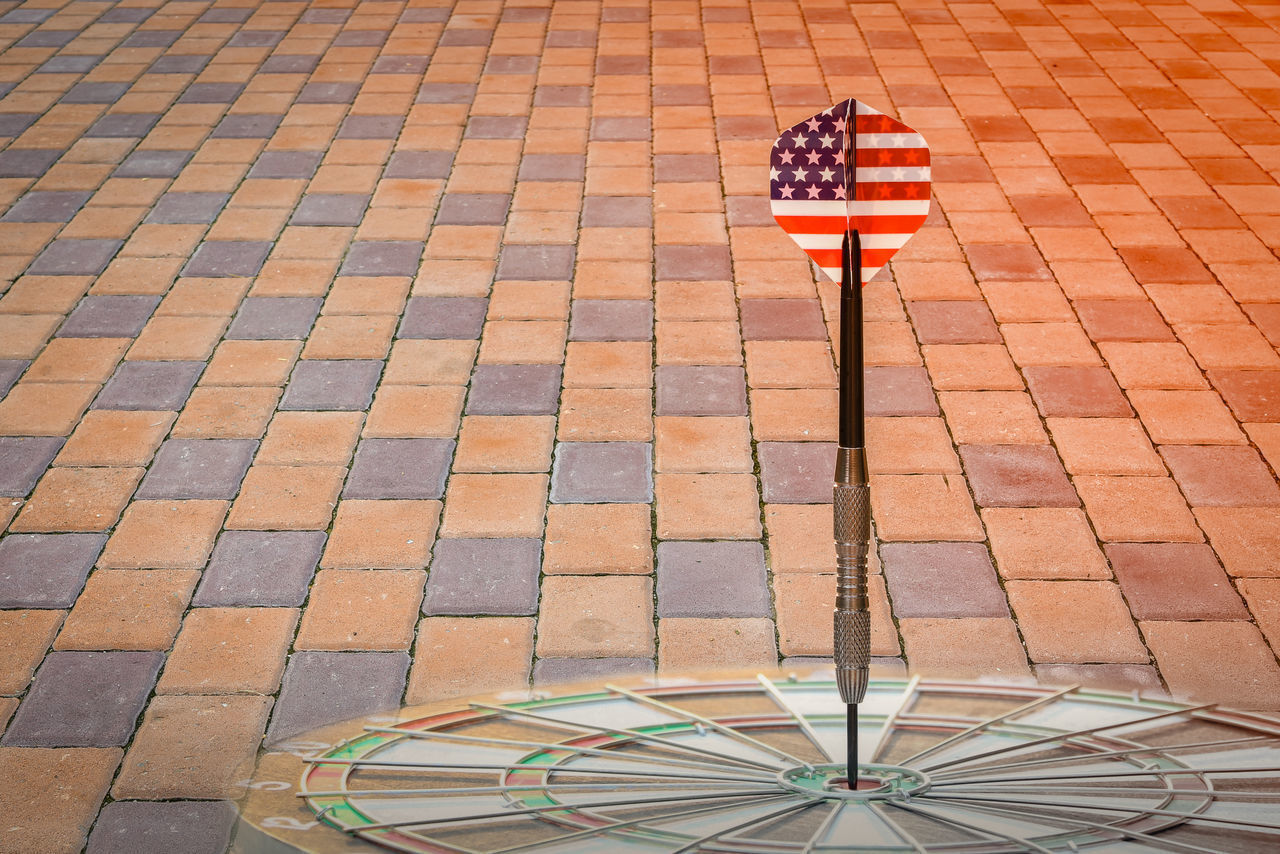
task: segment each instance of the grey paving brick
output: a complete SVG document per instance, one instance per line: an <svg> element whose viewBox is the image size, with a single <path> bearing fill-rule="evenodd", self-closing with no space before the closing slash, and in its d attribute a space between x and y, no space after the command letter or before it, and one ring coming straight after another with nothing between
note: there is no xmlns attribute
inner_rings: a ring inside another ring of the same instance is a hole
<svg viewBox="0 0 1280 854"><path fill-rule="evenodd" d="M120 365L93 403L92 408L100 409L147 410L181 410L205 366L204 362L184 361L159 362L127 361Z"/></svg>
<svg viewBox="0 0 1280 854"><path fill-rule="evenodd" d="M285 150L287 151L265 151L258 157L248 174L249 178L278 179L308 179L313 176L321 161L322 152Z"/></svg>
<svg viewBox="0 0 1280 854"><path fill-rule="evenodd" d="M1008 617L1009 609L986 547L979 543L935 542L931 543L884 543L879 550L895 614L901 617L944 618L987 617Z"/></svg>
<svg viewBox="0 0 1280 854"><path fill-rule="evenodd" d="M580 181L584 179L586 159L584 155L570 154L526 154L521 160L518 173L519 181Z"/></svg>
<svg viewBox="0 0 1280 854"><path fill-rule="evenodd" d="M152 113L117 113L103 116L84 133L85 137L108 138L140 138L146 136L159 121L161 115Z"/></svg>
<svg viewBox="0 0 1280 854"><path fill-rule="evenodd" d="M533 670L534 683L547 685L577 682L596 682L611 676L622 676L638 674L651 674L656 670L653 661L647 658L606 658L590 659L568 658L544 658L537 661Z"/></svg>
<svg viewBox="0 0 1280 854"><path fill-rule="evenodd" d="M577 251L573 245L566 244L520 245L506 245L501 253L496 277L501 280L571 280Z"/></svg>
<svg viewBox="0 0 1280 854"><path fill-rule="evenodd" d="M398 55L389 55L383 54L376 60L371 70L371 74L405 74L420 75L424 73L430 61L430 56Z"/></svg>
<svg viewBox="0 0 1280 854"><path fill-rule="evenodd" d="M593 119L591 124L590 133L592 140L607 141L646 141L652 138L652 121L647 117L620 117L601 116Z"/></svg>
<svg viewBox="0 0 1280 854"><path fill-rule="evenodd" d="M269 606L296 607L304 602L326 540L326 533L318 531L226 531L220 535L192 601L197 607L230 606Z"/></svg>
<svg viewBox="0 0 1280 854"><path fill-rule="evenodd" d="M532 74L536 72L539 66L540 57L531 55L510 55L494 54L489 56L484 67L484 74Z"/></svg>
<svg viewBox="0 0 1280 854"><path fill-rule="evenodd" d="M43 63L36 69L36 73L79 74L88 72L97 66L104 59L103 55L66 55L52 57Z"/></svg>
<svg viewBox="0 0 1280 854"><path fill-rule="evenodd" d="M296 99L296 103L321 104L348 104L352 102L360 89L360 83L351 83L318 81L305 84Z"/></svg>
<svg viewBox="0 0 1280 854"><path fill-rule="evenodd" d="M453 454L454 439L415 438L411 439L363 439L358 446L343 493L345 498L368 499L438 499L443 496L444 486Z"/></svg>
<svg viewBox="0 0 1280 854"><path fill-rule="evenodd" d="M872 417L889 416L931 416L939 414L935 393L926 369L919 366L875 366L864 369L865 414Z"/></svg>
<svg viewBox="0 0 1280 854"><path fill-rule="evenodd" d="M767 503L828 503L832 501L832 486L835 462L835 443L796 443L762 442L757 446L761 470L762 499Z"/></svg>
<svg viewBox="0 0 1280 854"><path fill-rule="evenodd" d="M250 439L169 439L161 445L135 496L139 499L230 499L235 497L259 443Z"/></svg>
<svg viewBox="0 0 1280 854"><path fill-rule="evenodd" d="M153 14L154 10L145 8L127 8L115 7L98 18L98 23L137 23L145 20Z"/></svg>
<svg viewBox="0 0 1280 854"><path fill-rule="evenodd" d="M654 182L718 182L720 178L720 165L718 157L713 154L661 154L654 157Z"/></svg>
<svg viewBox="0 0 1280 854"><path fill-rule="evenodd" d="M215 138L262 139L270 138L275 132L283 117L275 114L232 114L224 117L211 134Z"/></svg>
<svg viewBox="0 0 1280 854"><path fill-rule="evenodd" d="M488 299L465 297L413 297L408 300L398 335L403 338L450 339L478 339L481 334L488 306Z"/></svg>
<svg viewBox="0 0 1280 854"><path fill-rule="evenodd" d="M268 58L259 69L259 73L298 73L305 74L314 71L319 63L320 55L300 54L277 54Z"/></svg>
<svg viewBox="0 0 1280 854"><path fill-rule="evenodd" d="M117 651L103 652L53 651L48 653L35 675L31 686L3 737L2 744L12 747L106 747L127 745L165 657L161 651Z"/></svg>
<svg viewBox="0 0 1280 854"><path fill-rule="evenodd" d="M1054 449L1048 445L961 445L959 449L977 505L986 507L1003 506L1072 507L1080 505L1080 501Z"/></svg>
<svg viewBox="0 0 1280 854"><path fill-rule="evenodd" d="M106 534L73 533L69 534L11 534L0 542L0 608L70 608L82 589L86 578L106 542Z"/></svg>
<svg viewBox="0 0 1280 854"><path fill-rule="evenodd" d="M357 226L363 218L371 196L352 194L309 194L303 197L291 218L291 224L309 226Z"/></svg>
<svg viewBox="0 0 1280 854"><path fill-rule="evenodd" d="M192 153L187 151L146 149L133 152L113 171L113 177L122 178L172 178L178 175L191 157Z"/></svg>
<svg viewBox="0 0 1280 854"><path fill-rule="evenodd" d="M269 745L322 725L399 707L409 665L409 655L403 652L330 652L306 651L292 653L286 667L281 689L266 736Z"/></svg>
<svg viewBox="0 0 1280 854"><path fill-rule="evenodd" d="M227 47L273 47L284 38L285 32L274 30L241 30L227 42Z"/></svg>
<svg viewBox="0 0 1280 854"><path fill-rule="evenodd" d="M492 31L475 28L452 27L446 29L441 35L438 45L446 47L487 46L492 42Z"/></svg>
<svg viewBox="0 0 1280 854"><path fill-rule="evenodd" d="M537 611L541 557L541 541L536 539L448 539L437 540L422 607L424 615L531 615Z"/></svg>
<svg viewBox="0 0 1280 854"><path fill-rule="evenodd" d="M660 245L655 248L655 273L659 280L725 281L733 279L729 247L724 245Z"/></svg>
<svg viewBox="0 0 1280 854"><path fill-rule="evenodd" d="M622 227L651 227L653 220L651 200L645 197L633 196L586 196L583 203L582 222L583 226Z"/></svg>
<svg viewBox="0 0 1280 854"><path fill-rule="evenodd" d="M742 368L730 366L683 366L661 365L656 370L656 415L747 415L747 399L745 373Z"/></svg>
<svg viewBox="0 0 1280 854"><path fill-rule="evenodd" d="M248 20L254 10L247 8L211 8L200 16L198 20L201 23L241 23Z"/></svg>
<svg viewBox="0 0 1280 854"><path fill-rule="evenodd" d="M760 196L730 196L725 198L726 212L726 222L730 227L743 226L774 226L776 223L769 206L769 200L761 194Z"/></svg>
<svg viewBox="0 0 1280 854"><path fill-rule="evenodd" d="M411 276L417 273L424 243L415 241L360 241L352 244L341 267L341 276Z"/></svg>
<svg viewBox="0 0 1280 854"><path fill-rule="evenodd" d="M601 443L560 443L555 448L552 472L550 500L555 503L651 502L653 498L652 459L652 445L648 443L628 442L605 442Z"/></svg>
<svg viewBox="0 0 1280 854"><path fill-rule="evenodd" d="M99 337L122 338L136 337L141 331L160 301L161 297L144 295L96 295L83 298L58 331L58 337Z"/></svg>
<svg viewBox="0 0 1280 854"><path fill-rule="evenodd" d="M667 541L657 545L657 610L660 617L770 617L770 602L763 546L758 542L683 542Z"/></svg>
<svg viewBox="0 0 1280 854"><path fill-rule="evenodd" d="M60 149L15 149L11 148L0 152L0 178L38 177L46 173L64 152Z"/></svg>
<svg viewBox="0 0 1280 854"><path fill-rule="evenodd" d="M302 360L294 369L292 377L283 395L279 408L286 410L335 410L362 411L368 408L383 367L383 362L372 360Z"/></svg>
<svg viewBox="0 0 1280 854"><path fill-rule="evenodd" d="M17 137L30 127L40 116L35 113L5 113L0 115L0 137Z"/></svg>
<svg viewBox="0 0 1280 854"><path fill-rule="evenodd" d="M123 41L121 46L128 47L170 47L182 34L181 30L144 30L135 32Z"/></svg>
<svg viewBox="0 0 1280 854"><path fill-rule="evenodd" d="M516 116L473 116L468 122L464 136L468 138L483 139L523 139L527 131L528 118Z"/></svg>
<svg viewBox="0 0 1280 854"><path fill-rule="evenodd" d="M399 151L391 155L383 175L388 178L443 178L448 176L453 162L453 153L449 151Z"/></svg>
<svg viewBox="0 0 1280 854"><path fill-rule="evenodd" d="M229 104L235 101L244 89L243 84L220 82L210 82L208 83L194 83L187 87L179 99L177 103L190 104Z"/></svg>
<svg viewBox="0 0 1280 854"><path fill-rule="evenodd" d="M196 54L162 55L148 69L149 73L164 74L194 74L202 70L212 58L210 55Z"/></svg>
<svg viewBox="0 0 1280 854"><path fill-rule="evenodd" d="M69 222L91 196L91 193L82 191L35 191L26 194L9 209L0 220L7 222Z"/></svg>
<svg viewBox="0 0 1280 854"><path fill-rule="evenodd" d="M14 360L6 359L0 361L0 400L5 396L30 364L29 360Z"/></svg>
<svg viewBox="0 0 1280 854"><path fill-rule="evenodd" d="M646 300L597 300L579 299L572 302L569 338L575 341L608 341L625 340L636 341L653 340L653 302Z"/></svg>
<svg viewBox="0 0 1280 854"><path fill-rule="evenodd" d="M123 244L122 240L108 239L56 239L39 255L27 270L30 275L62 275L95 276L101 274Z"/></svg>
<svg viewBox="0 0 1280 854"><path fill-rule="evenodd" d="M23 48L36 48L63 47L75 39L80 33L76 30L41 29L30 33L17 41L15 46Z"/></svg>
<svg viewBox="0 0 1280 854"><path fill-rule="evenodd" d="M249 297L243 300L226 333L227 339L249 339L254 340L287 339L301 340L307 337L323 304L323 299L318 297Z"/></svg>
<svg viewBox="0 0 1280 854"><path fill-rule="evenodd" d="M271 242L243 241L202 242L183 269L183 275L198 277L248 277L258 275L272 246Z"/></svg>
<svg viewBox="0 0 1280 854"><path fill-rule="evenodd" d="M743 299L741 303L741 323L744 340L827 340L827 331L823 319L819 301L815 299Z"/></svg>
<svg viewBox="0 0 1280 854"><path fill-rule="evenodd" d="M338 47L372 47L382 45L386 40L388 34L386 30L368 29L348 29L339 34L335 39L333 44Z"/></svg>
<svg viewBox="0 0 1280 854"><path fill-rule="evenodd" d="M403 117L396 115L353 115L345 119L339 129L337 139L394 139L399 136L403 123Z"/></svg>
<svg viewBox="0 0 1280 854"><path fill-rule="evenodd" d="M505 222L512 197L508 194L486 193L481 194L449 193L443 196L437 212L436 223L443 225L500 225Z"/></svg>
<svg viewBox="0 0 1280 854"><path fill-rule="evenodd" d="M80 81L71 87L64 96L60 99L60 103L73 104L111 104L121 98L130 89L130 84L126 82Z"/></svg>
<svg viewBox="0 0 1280 854"><path fill-rule="evenodd" d="M0 497L24 497L32 490L65 441L64 437L21 437L5 436L0 438Z"/></svg>
<svg viewBox="0 0 1280 854"><path fill-rule="evenodd" d="M474 99L476 90L475 84L453 83L426 83L420 87L415 99L416 103L470 104Z"/></svg>
<svg viewBox="0 0 1280 854"><path fill-rule="evenodd" d="M561 375L561 365L478 365L474 371L466 408L467 414L496 415L552 415L558 411Z"/></svg>

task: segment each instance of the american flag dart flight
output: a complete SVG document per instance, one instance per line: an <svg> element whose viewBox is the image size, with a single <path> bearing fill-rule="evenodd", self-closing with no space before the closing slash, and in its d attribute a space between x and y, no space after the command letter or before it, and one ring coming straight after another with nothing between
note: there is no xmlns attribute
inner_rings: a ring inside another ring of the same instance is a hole
<svg viewBox="0 0 1280 854"><path fill-rule="evenodd" d="M851 785L859 781L858 707L867 693L870 658L870 615L867 581L871 515L864 426L862 288L927 219L931 180L929 151L925 140L910 127L850 98L793 126L779 137L772 148L770 166L770 199L773 217L829 278L841 284L839 359L839 438L833 482L833 531L836 555L836 593L833 617L833 655L838 690L846 706L846 773Z"/></svg>
<svg viewBox="0 0 1280 854"><path fill-rule="evenodd" d="M778 223L832 281L840 282L841 243L847 227L860 233L862 282L868 282L924 223L929 211L930 185L930 153L924 138L910 127L852 98L802 121L779 136L772 149L770 179L771 210ZM856 171L846 168L846 150L855 152Z"/></svg>

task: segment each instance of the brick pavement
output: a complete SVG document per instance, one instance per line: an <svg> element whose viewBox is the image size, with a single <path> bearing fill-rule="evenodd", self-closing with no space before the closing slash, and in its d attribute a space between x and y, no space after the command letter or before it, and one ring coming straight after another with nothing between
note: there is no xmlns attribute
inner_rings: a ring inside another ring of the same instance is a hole
<svg viewBox="0 0 1280 854"><path fill-rule="evenodd" d="M887 669L1099 683L1272 709L1280 706L1280 260L1280 6L1217 2L733 2L342 2L0 1L0 623L0 803L6 804L0 851L165 851L169 831L218 850L258 745L383 706L608 673L769 664L829 656L833 557L828 530L836 380L830 347L835 293L772 223L765 201L767 151L776 131L850 94L903 118L932 144L936 203L927 225L867 291L869 445L876 530L874 653Z"/></svg>

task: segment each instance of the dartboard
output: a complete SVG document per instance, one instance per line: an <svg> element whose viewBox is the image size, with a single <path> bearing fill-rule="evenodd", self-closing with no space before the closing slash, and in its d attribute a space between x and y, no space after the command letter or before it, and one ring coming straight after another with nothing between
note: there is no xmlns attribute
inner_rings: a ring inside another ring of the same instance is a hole
<svg viewBox="0 0 1280 854"><path fill-rule="evenodd" d="M1076 688L873 680L859 716L859 771L851 781L845 764L845 709L831 680L761 677L751 680L599 688L504 702L474 702L443 712L362 726L358 734L307 759L295 797L310 807L316 831L344 834L379 848L410 852L753 852L981 852L1091 851L1280 852L1280 722L1260 715Z"/></svg>

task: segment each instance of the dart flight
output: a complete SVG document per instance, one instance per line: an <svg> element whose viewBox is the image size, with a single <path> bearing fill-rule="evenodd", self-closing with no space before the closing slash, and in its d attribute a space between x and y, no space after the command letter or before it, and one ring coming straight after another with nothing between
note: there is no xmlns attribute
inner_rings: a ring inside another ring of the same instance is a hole
<svg viewBox="0 0 1280 854"><path fill-rule="evenodd" d="M870 280L923 224L928 214L931 178L929 149L923 137L907 125L851 98L793 126L776 139L771 152L770 190L771 210L778 223L816 263L823 273L838 284L841 279L841 243L847 230L860 233L862 284ZM856 168L851 176L846 168L846 150L856 150ZM847 128L849 115L856 115L852 132Z"/></svg>

